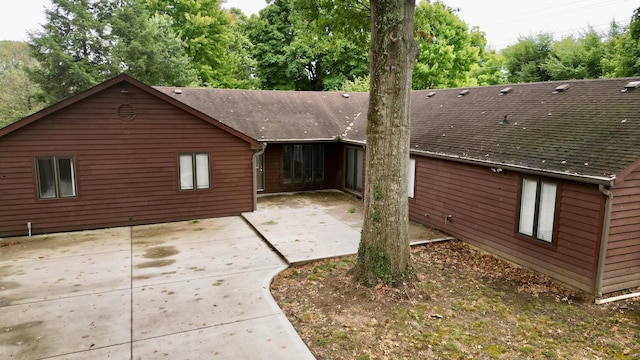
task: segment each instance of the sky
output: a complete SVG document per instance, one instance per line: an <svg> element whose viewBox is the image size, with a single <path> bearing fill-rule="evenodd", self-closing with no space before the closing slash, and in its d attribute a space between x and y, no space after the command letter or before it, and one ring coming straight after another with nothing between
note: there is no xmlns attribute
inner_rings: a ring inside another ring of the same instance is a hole
<svg viewBox="0 0 640 360"><path fill-rule="evenodd" d="M628 24L634 10L640 6L637 0L538 0L534 1L498 0L444 0L443 2L452 8L459 9L458 16L470 26L478 26L486 35L489 47L498 50L517 42L520 37L536 35L542 33L553 33L557 39L574 34L577 34L591 26L598 31L606 32L612 20L624 25ZM9 40L24 41L28 40L27 31L38 30L45 20L43 8L51 6L51 0L17 0L4 4L0 16L0 40ZM247 15L256 14L267 5L265 0L226 0L224 7L238 7Z"/></svg>

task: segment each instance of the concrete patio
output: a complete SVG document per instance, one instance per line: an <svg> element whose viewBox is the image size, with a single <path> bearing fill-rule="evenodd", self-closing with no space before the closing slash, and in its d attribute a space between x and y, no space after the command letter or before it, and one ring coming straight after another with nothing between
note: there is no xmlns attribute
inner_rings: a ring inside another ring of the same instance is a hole
<svg viewBox="0 0 640 360"><path fill-rule="evenodd" d="M269 286L272 278L291 264L351 254L357 251L362 220L362 201L340 192L320 192L315 194L270 196L259 199L259 211L232 217L27 237L0 239L0 359L310 359L314 358L271 296ZM412 223L410 230L413 243L449 239L424 227Z"/></svg>
<svg viewBox="0 0 640 360"><path fill-rule="evenodd" d="M4 239L0 245L0 358L5 359L232 359L313 359L312 355L271 297L269 290L270 279L288 266L276 253L272 251L239 216L186 222L109 229L23 238Z"/></svg>

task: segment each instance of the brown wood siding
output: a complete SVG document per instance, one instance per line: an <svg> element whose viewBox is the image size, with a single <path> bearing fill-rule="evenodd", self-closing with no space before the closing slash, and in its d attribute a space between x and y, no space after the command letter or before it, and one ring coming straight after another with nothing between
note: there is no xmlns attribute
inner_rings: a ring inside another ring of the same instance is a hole
<svg viewBox="0 0 640 360"><path fill-rule="evenodd" d="M603 281L602 292L606 294L612 292L640 286L640 168L636 168L627 175L622 182L618 184L612 189L613 195L613 202Z"/></svg>
<svg viewBox="0 0 640 360"><path fill-rule="evenodd" d="M549 244L516 234L519 209L520 174L511 171L492 172L490 168L424 157L416 156L416 172L415 197L410 200L410 219L434 227L481 248L519 264L541 272L575 287L591 292L594 285L598 243L601 236L603 198L598 191L598 187L571 182L559 182L554 244ZM445 220L451 214L451 220Z"/></svg>
<svg viewBox="0 0 640 360"><path fill-rule="evenodd" d="M0 139L0 237L27 234L27 222L32 222L34 233L55 232L235 215L253 210L252 177L252 152L250 144L220 129L136 88L131 88L128 94L120 93L119 88L112 87L24 127ZM42 200L38 198L34 160L42 156L73 156L75 160L77 192L76 198ZM209 154L210 172L210 190L179 191L178 153L205 152ZM121 104L131 104L137 113L133 121L125 121L118 117L117 110Z"/></svg>
<svg viewBox="0 0 640 360"><path fill-rule="evenodd" d="M327 143L322 143L324 147L324 181L283 184L282 178L282 150L283 144L274 143L268 144L264 156L264 193L270 193L289 192L334 189L338 189L341 183L340 178L342 172L340 159L341 155L340 150L342 146L338 143Z"/></svg>

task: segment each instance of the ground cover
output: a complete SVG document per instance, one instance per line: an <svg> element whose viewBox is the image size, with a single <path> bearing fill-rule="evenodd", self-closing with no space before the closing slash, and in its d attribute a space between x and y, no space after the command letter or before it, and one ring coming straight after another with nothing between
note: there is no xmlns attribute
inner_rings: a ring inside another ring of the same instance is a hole
<svg viewBox="0 0 640 360"><path fill-rule="evenodd" d="M584 294L555 283L545 276L511 264L459 241L448 241L415 247L411 250L413 266L417 281L411 286L368 288L354 285L348 272L355 260L353 256L326 260L288 268L272 282L272 293L300 335L318 359L598 359L640 359L640 298L601 305L596 305Z"/></svg>

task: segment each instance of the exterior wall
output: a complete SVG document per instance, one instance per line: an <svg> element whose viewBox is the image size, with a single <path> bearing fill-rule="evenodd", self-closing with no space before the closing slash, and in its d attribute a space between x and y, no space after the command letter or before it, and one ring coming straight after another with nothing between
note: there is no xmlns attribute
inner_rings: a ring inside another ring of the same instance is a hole
<svg viewBox="0 0 640 360"><path fill-rule="evenodd" d="M324 180L320 182L309 182L284 184L282 180L282 152L283 144L273 143L268 144L264 156L264 193L290 192L319 190L340 188L341 184L341 177L343 173L341 160L341 144L332 142L323 143L324 147Z"/></svg>
<svg viewBox="0 0 640 360"><path fill-rule="evenodd" d="M558 198L554 231L554 242L550 244L517 234L521 175L510 171L492 172L490 168L456 162L416 156L416 178L415 197L410 200L410 219L434 227L483 249L521 265L546 274L556 279L588 292L593 292L604 208L604 197L600 194L597 186L565 181L558 182ZM450 220L445 219L451 214Z"/></svg>
<svg viewBox="0 0 640 360"><path fill-rule="evenodd" d="M253 210L252 167L252 152L250 144L220 129L134 87L130 87L129 93L121 93L119 87L114 86L4 136L0 141L0 236L27 235L27 222L32 222L34 233L67 231L233 215ZM38 198L34 158L41 156L74 156L76 169L77 198L42 200ZM210 190L179 191L178 152L208 152L210 168ZM133 120L124 120L116 114L120 104L131 104L137 113Z"/></svg>
<svg viewBox="0 0 640 360"><path fill-rule="evenodd" d="M625 177L623 181L615 186L612 190L613 194L613 202L608 242L602 288L602 292L606 293L640 286L640 165L635 170Z"/></svg>

